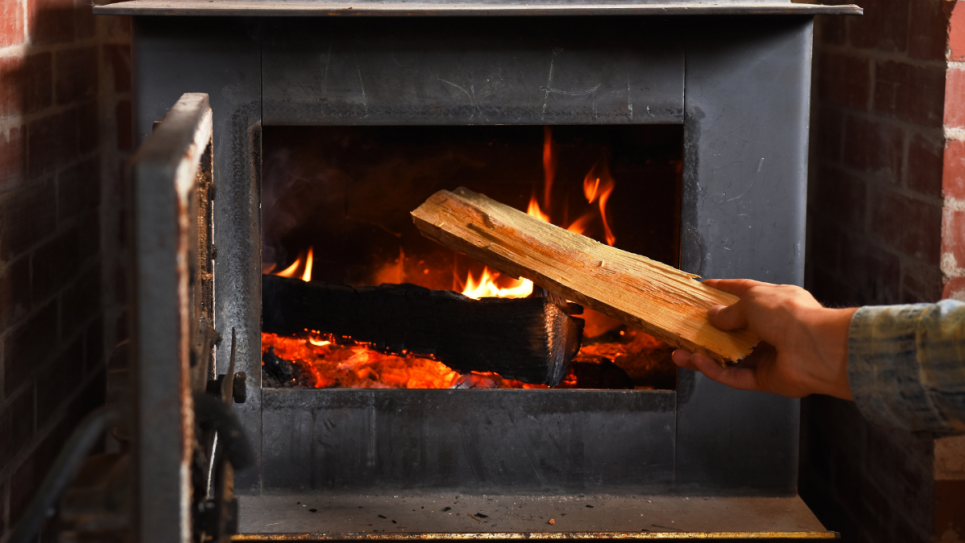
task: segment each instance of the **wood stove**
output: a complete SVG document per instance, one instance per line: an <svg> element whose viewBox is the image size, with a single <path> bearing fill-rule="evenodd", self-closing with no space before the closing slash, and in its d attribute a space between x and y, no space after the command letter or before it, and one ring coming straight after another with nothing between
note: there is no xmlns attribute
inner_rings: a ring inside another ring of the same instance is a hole
<svg viewBox="0 0 965 543"><path fill-rule="evenodd" d="M507 497L625 496L624 512L641 504L634 497L657 495L668 512L684 506L683 497L796 500L799 402L764 394L733 391L683 369L671 386L656 390L458 390L296 389L263 387L261 364L261 275L267 264L288 265L297 249L266 237L271 210L264 208L274 153L318 140L364 156L353 145L462 142L462 150L484 141L542 143L546 126L560 139L639 143L659 141L679 155L663 159L671 185L651 190L655 231L624 225L623 232L640 245L630 247L705 277L740 277L800 285L803 281L807 149L812 23L814 15L861 13L855 6L830 7L779 2L573 3L395 3L249 2L133 0L94 8L97 13L134 15L135 105L138 135L143 138L184 91L209 94L214 128L214 315L217 331L236 331L237 368L247 373L247 402L235 407L256 450L257 468L236 474L236 491L253 499L241 508L256 516L277 499L301 511L302 495L326 496L328 510L339 510L360 495L408 497L422 507L444 495L488 496L508 507ZM632 209L633 199L648 194L646 177L628 183L618 207ZM507 184L508 197L530 198L532 175ZM420 186L414 176L400 199L461 177L456 175ZM511 532L580 531L542 524L537 528L515 524ZM227 369L230 355L223 344L216 354L220 374ZM492 531L472 512L474 527L450 532ZM320 273L346 276L349 265ZM340 533L365 530L348 522Z"/></svg>

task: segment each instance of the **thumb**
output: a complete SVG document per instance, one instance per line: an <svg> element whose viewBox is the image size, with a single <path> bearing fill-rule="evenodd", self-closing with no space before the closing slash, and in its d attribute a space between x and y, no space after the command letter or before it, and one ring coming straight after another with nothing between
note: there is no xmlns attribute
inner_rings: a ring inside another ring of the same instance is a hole
<svg viewBox="0 0 965 543"><path fill-rule="evenodd" d="M739 301L730 306L717 305L708 310L708 315L709 319L713 325L723 330L733 330L747 328L748 322L744 310L742 302Z"/></svg>

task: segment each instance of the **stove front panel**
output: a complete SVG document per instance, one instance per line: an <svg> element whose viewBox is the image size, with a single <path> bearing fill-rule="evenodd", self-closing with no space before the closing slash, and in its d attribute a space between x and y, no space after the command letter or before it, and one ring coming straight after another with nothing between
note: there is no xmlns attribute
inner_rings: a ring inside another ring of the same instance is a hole
<svg viewBox="0 0 965 543"><path fill-rule="evenodd" d="M415 18L354 20L319 19L271 21L264 32L264 124L269 125L347 125L646 124L683 122L684 51L680 40L657 19L622 20L607 18L528 19L522 18L428 20Z"/></svg>
<svg viewBox="0 0 965 543"><path fill-rule="evenodd" d="M216 325L220 332L237 328L239 369L248 373L248 403L241 406L242 421L259 452L271 448L261 401L274 393L261 390L260 335L261 228L260 219L260 123L282 124L558 124L683 123L685 143L681 267L713 277L742 277L801 284L803 257L811 18L792 16L717 17L462 19L263 19L139 17L134 20L135 104L139 133L143 138L183 92L208 92L214 114L215 245ZM769 495L793 494L796 484L798 401L729 390L682 370L675 396L673 490L695 493ZM258 493L263 489L263 472L252 470L238 475L238 491ZM227 349L218 350L219 373L227 366ZM501 73L506 87L493 88L494 74ZM315 438L306 447L321 446Z"/></svg>

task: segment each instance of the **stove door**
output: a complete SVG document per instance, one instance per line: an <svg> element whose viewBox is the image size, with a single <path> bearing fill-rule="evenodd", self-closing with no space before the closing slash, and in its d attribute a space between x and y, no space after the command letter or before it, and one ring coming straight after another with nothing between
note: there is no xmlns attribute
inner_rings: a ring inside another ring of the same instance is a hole
<svg viewBox="0 0 965 543"><path fill-rule="evenodd" d="M218 469L216 439L205 411L223 411L230 419L231 380L219 387L214 374L213 354L218 335L214 330L213 314L212 185L212 111L206 94L184 94L138 150L130 166L131 187L129 205L133 215L134 249L134 368L131 386L135 468L135 538L142 543L199 540L200 530L219 539L226 538L223 519L208 527L207 517L222 519L227 515L198 513L197 503L221 512L231 497L218 489L230 488L230 470Z"/></svg>

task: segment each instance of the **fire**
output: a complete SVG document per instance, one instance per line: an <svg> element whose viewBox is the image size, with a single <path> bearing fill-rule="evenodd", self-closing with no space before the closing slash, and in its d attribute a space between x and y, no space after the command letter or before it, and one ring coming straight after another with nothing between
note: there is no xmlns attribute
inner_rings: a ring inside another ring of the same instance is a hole
<svg viewBox="0 0 965 543"><path fill-rule="evenodd" d="M544 207L550 210L551 200L551 190L555 176L556 162L556 154L552 144L552 132L550 126L544 126L543 164L544 170ZM547 217L544 221L550 222Z"/></svg>
<svg viewBox="0 0 965 543"><path fill-rule="evenodd" d="M495 280L500 277L499 272L492 272L485 266L478 282L474 279L470 271L467 277L466 286L463 290L462 294L470 298L475 299L486 297L517 298L528 297L533 291L533 283L526 279L520 279L512 281L510 285L502 288L498 287Z"/></svg>
<svg viewBox="0 0 965 543"><path fill-rule="evenodd" d="M604 228L606 241L608 245L613 246L616 239L612 232L606 217L606 206L611 193L615 187L615 183L605 162L593 167L587 174L584 180L583 186L586 199L591 205L594 201L598 201L600 215Z"/></svg>
<svg viewBox="0 0 965 543"><path fill-rule="evenodd" d="M364 344L352 342L350 338L336 338L311 333L302 337L285 337L263 332L262 337L262 349L263 355L270 350L278 357L291 363L307 378L306 383L316 388L398 388L421 389L456 388L549 388L544 385L530 385L513 380L503 379L496 374L475 372L463 375L450 369L441 362L428 358L411 356L407 353L396 354L379 352Z"/></svg>
<svg viewBox="0 0 965 543"><path fill-rule="evenodd" d="M279 272L275 273L275 275L288 278L297 277L306 282L310 282L312 273L313 261L313 247L309 247L305 260L304 266L302 263L302 257L300 256L287 268ZM296 275L299 270L302 270L300 275Z"/></svg>
<svg viewBox="0 0 965 543"><path fill-rule="evenodd" d="M613 246L616 240L606 216L606 207L610 196L615 187L615 182L609 172L607 164L603 161L593 166L587 174L583 183L584 196L589 204L597 203L597 211L586 213L564 228L578 234L584 234L598 213L604 228L604 236L607 244ZM533 285L531 281L521 278L510 282L501 287L496 283L500 273L484 268L481 276L477 281L469 271L462 294L474 299L486 297L508 297L512 298L529 296L533 291ZM558 157L553 142L551 128L547 125L544 129L543 160L544 180L542 208L539 201L535 186L528 203L527 214L547 223L552 223L549 211L552 206L552 193Z"/></svg>
<svg viewBox="0 0 965 543"><path fill-rule="evenodd" d="M531 197L527 210L527 214L531 216L535 217L544 222L551 222L549 215L543 213L536 198L535 193Z"/></svg>

